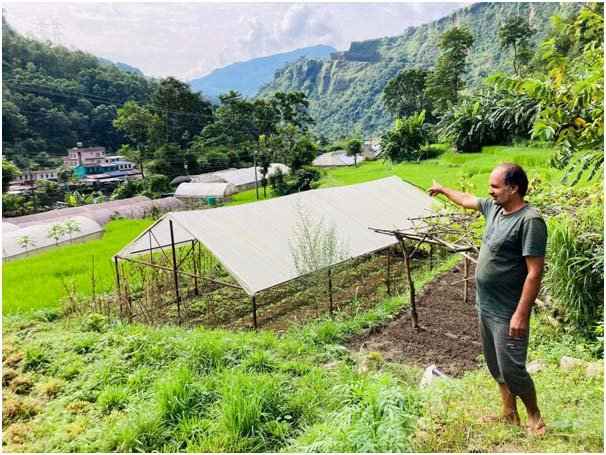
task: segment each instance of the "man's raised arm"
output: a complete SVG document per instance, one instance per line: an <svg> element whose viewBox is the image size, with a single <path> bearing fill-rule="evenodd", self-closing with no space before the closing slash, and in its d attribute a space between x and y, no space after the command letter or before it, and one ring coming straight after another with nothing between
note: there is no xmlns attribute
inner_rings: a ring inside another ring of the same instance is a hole
<svg viewBox="0 0 606 455"><path fill-rule="evenodd" d="M479 210L476 196L449 188L444 187L437 182L438 181L433 180L433 184L431 188L428 189L428 194L432 197L438 194L443 194L450 200L455 203L467 209Z"/></svg>

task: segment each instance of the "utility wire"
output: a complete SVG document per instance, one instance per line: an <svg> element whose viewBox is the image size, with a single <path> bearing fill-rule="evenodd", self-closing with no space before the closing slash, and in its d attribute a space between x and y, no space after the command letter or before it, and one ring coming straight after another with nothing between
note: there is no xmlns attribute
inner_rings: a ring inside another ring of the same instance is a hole
<svg viewBox="0 0 606 455"><path fill-rule="evenodd" d="M4 85L15 90L28 92L37 94L41 94L53 96L61 96L69 98L78 99L84 98L95 102L102 103L110 102L118 107L122 107L126 102L121 100L101 96L88 93L74 92L68 93L45 87L27 86L19 84L9 83L4 84ZM178 111L165 109L151 105L142 106L154 111L164 113L208 118L213 116L206 113L200 113L184 111Z"/></svg>

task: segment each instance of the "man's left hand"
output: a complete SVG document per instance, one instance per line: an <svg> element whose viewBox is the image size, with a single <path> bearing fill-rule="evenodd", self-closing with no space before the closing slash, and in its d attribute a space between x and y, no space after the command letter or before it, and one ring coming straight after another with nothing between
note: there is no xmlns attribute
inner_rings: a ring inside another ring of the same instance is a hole
<svg viewBox="0 0 606 455"><path fill-rule="evenodd" d="M512 317L510 321L509 336L515 339L523 338L528 331L528 317L517 312L515 312Z"/></svg>

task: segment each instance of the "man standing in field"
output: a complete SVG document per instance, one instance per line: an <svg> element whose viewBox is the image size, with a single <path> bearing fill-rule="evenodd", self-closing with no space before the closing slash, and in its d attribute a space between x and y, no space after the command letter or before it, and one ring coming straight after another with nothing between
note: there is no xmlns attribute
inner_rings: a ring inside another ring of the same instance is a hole
<svg viewBox="0 0 606 455"><path fill-rule="evenodd" d="M526 427L532 434L541 435L547 432L537 402L534 384L526 369L526 364L531 308L539 292L543 272L547 238L546 224L537 210L524 200L528 185L528 178L521 166L511 163L505 163L494 169L489 178L489 198L477 198L476 196L444 187L434 180L433 186L427 191L431 197L441 193L455 203L466 208L480 211L487 221L476 268L476 305L479 316L479 324L484 356L490 373L498 383L503 407L502 414L488 416L487 420L503 420L520 425L520 420L515 397L520 397L526 408L528 416Z"/></svg>

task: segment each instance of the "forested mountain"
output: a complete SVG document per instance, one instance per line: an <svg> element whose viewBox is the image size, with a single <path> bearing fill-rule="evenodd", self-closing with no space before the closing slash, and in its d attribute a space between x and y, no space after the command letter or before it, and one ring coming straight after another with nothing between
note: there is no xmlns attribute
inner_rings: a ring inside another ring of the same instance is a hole
<svg viewBox="0 0 606 455"><path fill-rule="evenodd" d="M102 57L98 57L98 59L101 63L110 65L114 65L119 69L122 71L127 72L135 73L142 76L144 75L142 71L138 68L121 62L114 62L108 59L106 59Z"/></svg>
<svg viewBox="0 0 606 455"><path fill-rule="evenodd" d="M3 132L3 154L21 167L27 167L32 157L41 165L48 166L48 157L64 156L67 148L73 146L79 141L88 146L104 146L110 152L116 151L125 140L113 126L112 122L116 117L117 109L128 100L135 100L142 104L148 104L156 83L133 72L122 71L116 65L101 63L98 57L79 51L74 51L58 46L51 46L23 37L10 28L3 18L2 28L3 108L2 116Z"/></svg>
<svg viewBox="0 0 606 455"><path fill-rule="evenodd" d="M431 68L439 52L437 45L441 34L453 26L466 27L473 33L474 43L469 58L468 73L465 78L469 86L479 86L487 75L499 71L511 74L513 70L511 51L501 51L498 34L499 28L508 18L518 15L528 18L536 32L532 38L531 47L543 41L551 27L551 17L555 14L567 17L580 9L577 3L528 3L478 3L458 10L443 18L425 25L407 28L402 35L352 43L350 49L328 59L300 60L277 71L275 78L259 90L259 97L269 96L276 91L301 90L306 93L310 103L309 110L316 123L313 131L332 137L347 137L357 126L366 134L376 134L392 124L394 118L386 111L382 98L384 89L389 80L405 69L420 67Z"/></svg>
<svg viewBox="0 0 606 455"><path fill-rule="evenodd" d="M202 92L206 97L216 97L221 93L226 93L233 89L246 97L252 97L262 85L272 80L274 73L286 63L295 61L302 57L309 59L323 58L328 57L330 53L335 52L335 48L325 45L316 45L287 52L231 64L225 67L214 70L207 76L189 81L192 91Z"/></svg>

